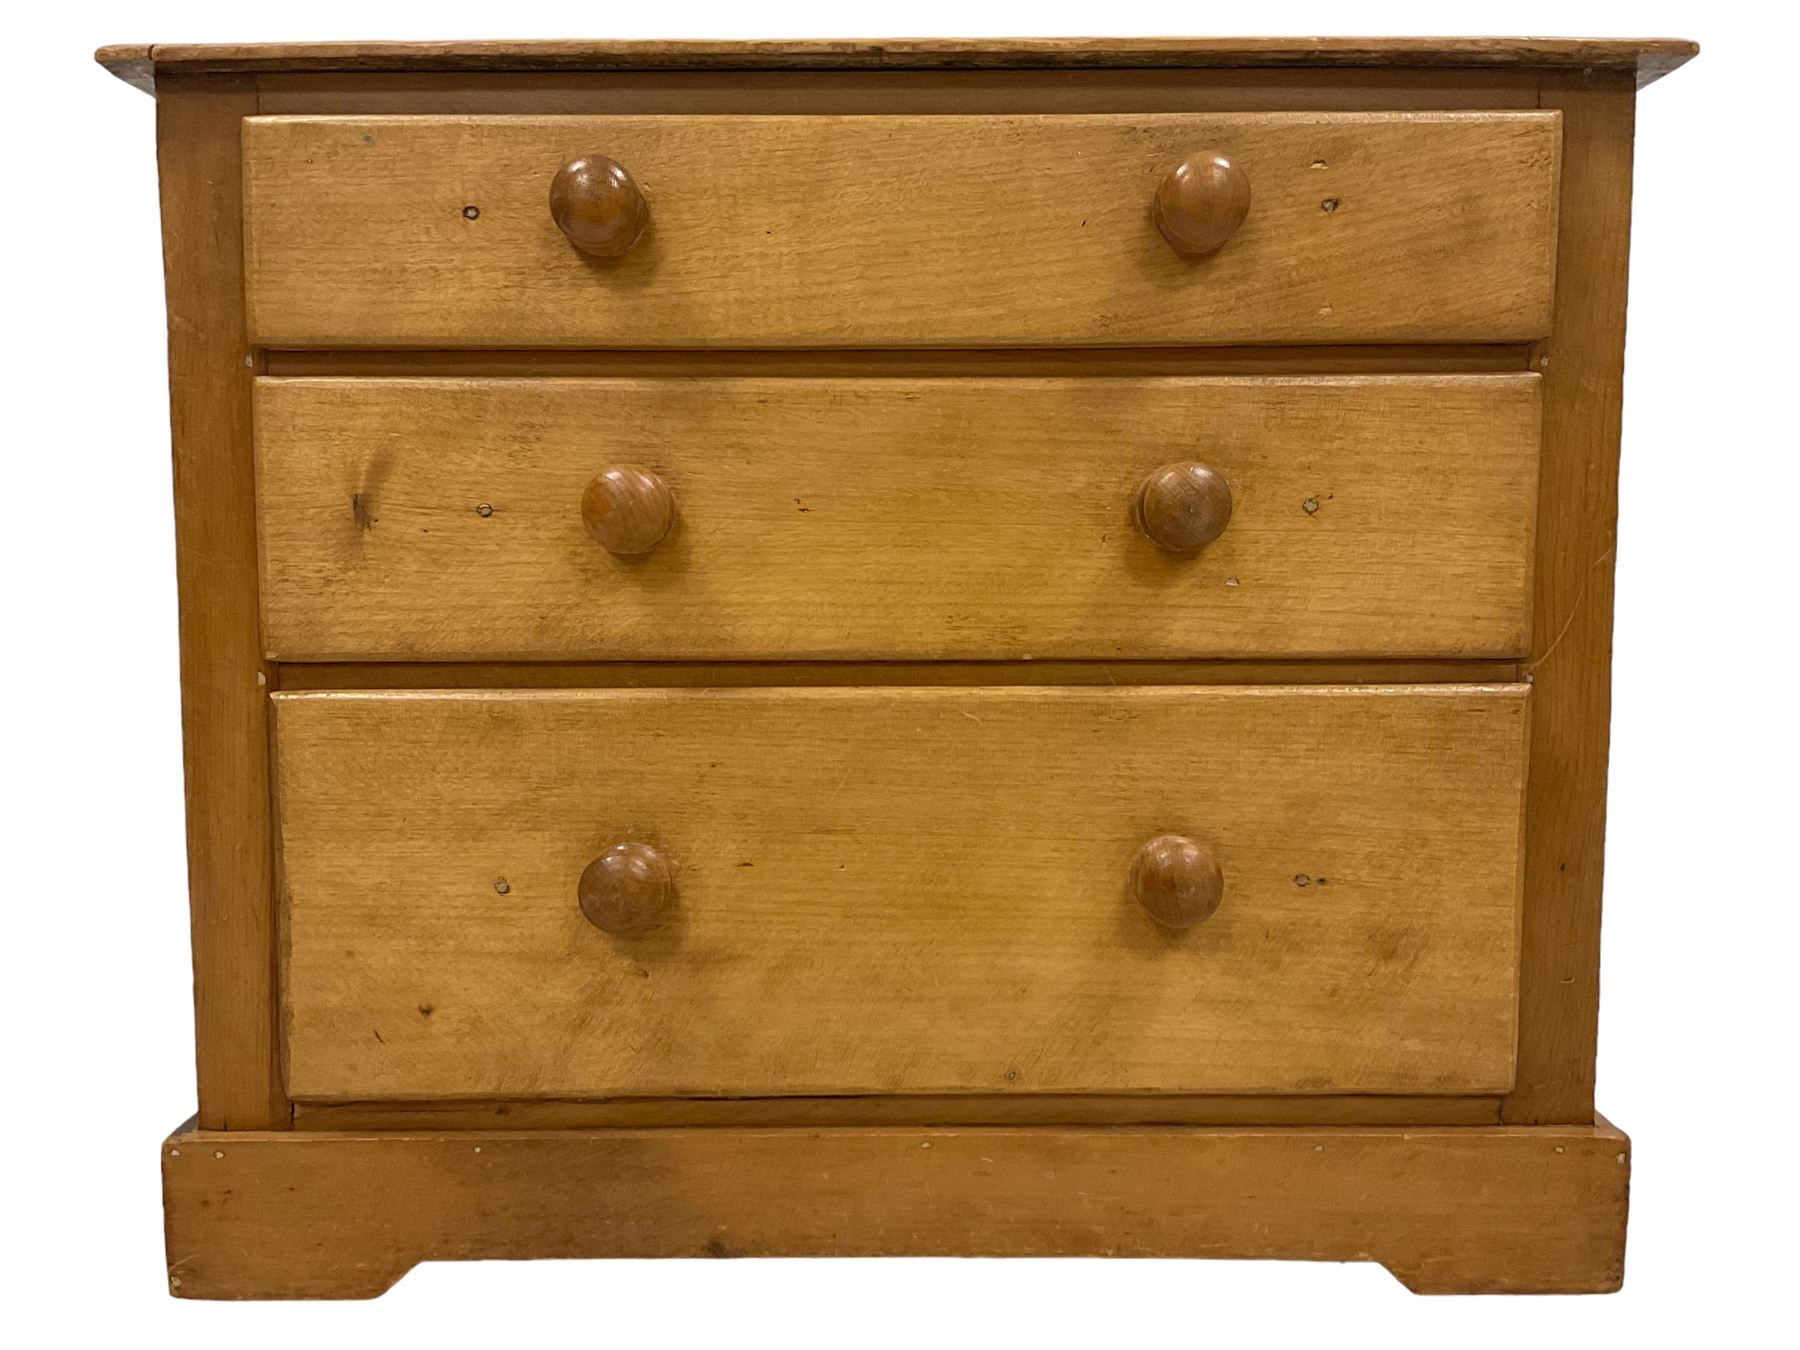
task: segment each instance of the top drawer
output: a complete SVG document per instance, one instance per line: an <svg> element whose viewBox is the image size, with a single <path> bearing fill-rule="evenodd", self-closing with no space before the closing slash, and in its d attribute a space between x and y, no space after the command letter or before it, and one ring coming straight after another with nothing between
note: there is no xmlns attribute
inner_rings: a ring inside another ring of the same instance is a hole
<svg viewBox="0 0 1800 1350"><path fill-rule="evenodd" d="M247 280L252 340L267 346L642 347L983 346L1500 341L1534 340L1548 332L1560 134L1557 112L912 117L258 117L244 126ZM550 183L566 161L603 155L627 167L648 206L648 228L621 259L597 260L571 246L549 214ZM1207 149L1227 155L1249 182L1249 215L1215 254L1180 256L1158 232L1151 201L1174 166Z"/></svg>

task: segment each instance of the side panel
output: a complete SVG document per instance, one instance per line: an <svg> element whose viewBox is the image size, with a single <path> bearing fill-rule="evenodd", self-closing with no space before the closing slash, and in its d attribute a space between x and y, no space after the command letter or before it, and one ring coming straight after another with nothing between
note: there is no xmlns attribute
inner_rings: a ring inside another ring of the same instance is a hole
<svg viewBox="0 0 1800 1350"><path fill-rule="evenodd" d="M1535 685L1526 830L1518 1086L1505 1104L1505 1119L1521 1124L1586 1123L1594 1118L1601 904L1609 734L1614 564L1628 258L1634 95L1630 76L1545 76L1542 101L1565 114L1564 174L1553 333L1538 355L1545 386L1532 653L1527 669Z"/></svg>
<svg viewBox="0 0 1800 1350"><path fill-rule="evenodd" d="M207 1129L285 1128L291 1114L279 1084L274 1033L275 947L267 699L272 668L261 658L250 389L258 367L245 331L240 214L240 126L257 109L254 81L245 77L165 76L158 81L158 136L167 295L189 873L195 983L199 1123Z"/></svg>

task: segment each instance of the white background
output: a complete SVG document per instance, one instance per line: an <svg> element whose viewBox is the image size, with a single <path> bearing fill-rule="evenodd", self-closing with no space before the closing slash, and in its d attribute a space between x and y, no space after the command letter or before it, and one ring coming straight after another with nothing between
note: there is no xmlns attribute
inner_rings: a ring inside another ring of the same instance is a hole
<svg viewBox="0 0 1800 1350"><path fill-rule="evenodd" d="M1796 541L1800 494L1794 375L1800 150L1793 131L1794 9L1778 3L1267 4L1033 3L708 4L232 3L16 3L6 19L0 193L4 421L0 421L5 733L0 743L4 1146L0 1185L0 1321L27 1347L115 1336L139 1345L496 1345L553 1338L678 1346L776 1340L797 1346L1192 1344L1570 1345L1691 1333L1727 1345L1786 1340L1793 1322L1778 1310L1795 1258L1794 975L1800 860L1794 853ZM425 1265L373 1304L212 1305L175 1302L164 1291L156 1144L194 1107L162 305L151 100L90 64L99 43L358 38L1104 35L1444 33L1694 37L1707 50L1640 100L1626 404L1598 1104L1636 1140L1626 1291L1610 1298L1414 1299L1377 1266L1183 1262L762 1261Z"/></svg>

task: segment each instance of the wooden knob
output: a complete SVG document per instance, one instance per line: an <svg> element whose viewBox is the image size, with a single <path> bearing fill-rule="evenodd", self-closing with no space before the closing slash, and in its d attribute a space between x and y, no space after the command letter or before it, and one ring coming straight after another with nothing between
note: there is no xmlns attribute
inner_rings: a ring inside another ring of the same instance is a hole
<svg viewBox="0 0 1800 1350"><path fill-rule="evenodd" d="M1231 517L1233 505L1231 490L1223 477L1205 464L1190 461L1168 464L1152 472L1141 485L1136 502L1136 515L1141 529L1160 549L1179 554L1192 553L1221 536Z"/></svg>
<svg viewBox="0 0 1800 1350"><path fill-rule="evenodd" d="M1191 927L1210 917L1221 904L1224 881L1219 867L1210 850L1189 837L1165 833L1145 842L1132 862L1128 879L1132 894L1153 920L1166 927L1179 930Z"/></svg>
<svg viewBox="0 0 1800 1350"><path fill-rule="evenodd" d="M618 258L630 250L648 224L649 210L643 194L625 167L605 156L594 155L572 159L555 174L550 191L550 211L558 227L579 250L596 258Z"/></svg>
<svg viewBox="0 0 1800 1350"><path fill-rule="evenodd" d="M1249 178L1225 154L1209 150L1190 155L1169 172L1156 191L1152 211L1160 232L1177 253L1192 256L1207 255L1220 249L1242 224L1251 205Z"/></svg>
<svg viewBox="0 0 1800 1350"><path fill-rule="evenodd" d="M627 841L612 845L585 868L578 882L578 899L583 915L596 926L615 935L631 935L645 929L665 906L673 890L673 878L667 862L655 848L643 843Z"/></svg>
<svg viewBox="0 0 1800 1350"><path fill-rule="evenodd" d="M582 497L581 512L584 525L590 536L615 555L630 556L648 553L667 535L674 521L675 505L672 492L657 474L642 466L626 464L609 467L587 485Z"/></svg>

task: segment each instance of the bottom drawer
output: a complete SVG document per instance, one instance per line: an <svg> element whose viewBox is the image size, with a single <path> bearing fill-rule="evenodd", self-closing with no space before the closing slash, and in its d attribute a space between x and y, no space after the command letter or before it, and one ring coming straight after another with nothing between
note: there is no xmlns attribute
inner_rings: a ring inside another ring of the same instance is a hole
<svg viewBox="0 0 1800 1350"><path fill-rule="evenodd" d="M1481 1093L1506 1091L1513 1078L1526 687L908 688L291 693L275 694L286 928L284 986L288 1090L296 1100L983 1092ZM1134 862L1147 839L1171 832L1189 837L1216 862L1224 891L1216 912L1179 932L1153 921L1134 897ZM578 891L609 924L642 915L608 896L591 862L621 840L646 845L669 866L670 898L636 933L611 933L588 921Z"/></svg>

